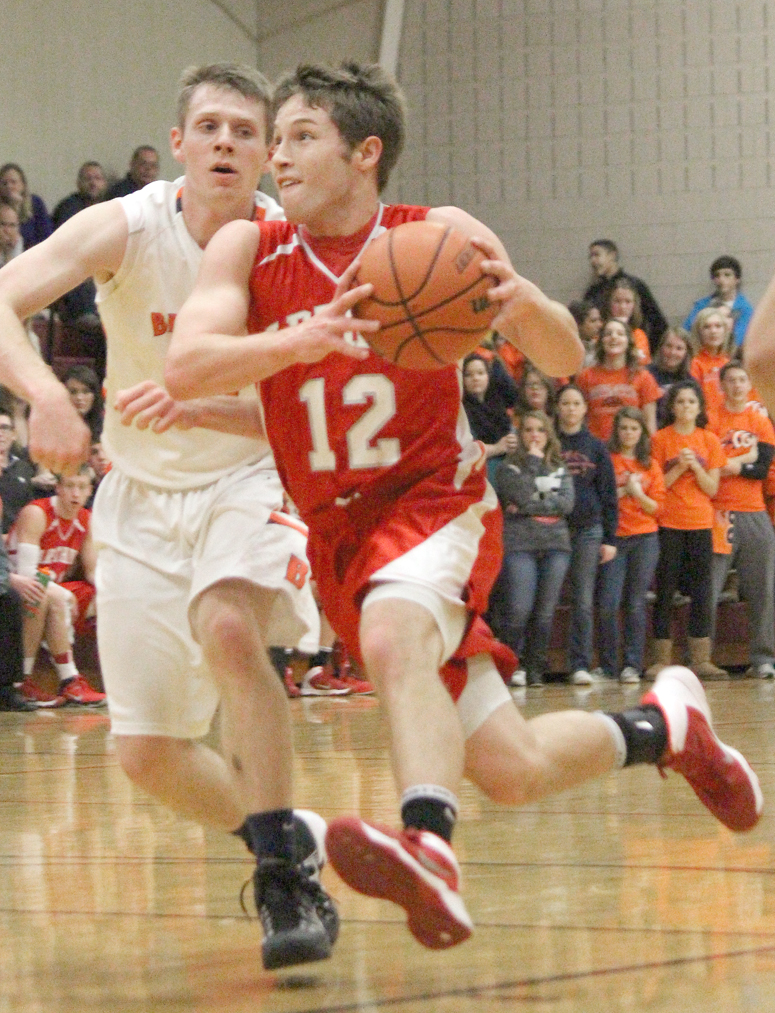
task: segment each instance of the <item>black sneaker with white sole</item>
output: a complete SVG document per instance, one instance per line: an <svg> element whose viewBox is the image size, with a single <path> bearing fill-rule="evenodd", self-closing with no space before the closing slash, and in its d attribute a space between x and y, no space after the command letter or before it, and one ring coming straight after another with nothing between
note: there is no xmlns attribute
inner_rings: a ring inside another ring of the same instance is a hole
<svg viewBox="0 0 775 1013"><path fill-rule="evenodd" d="M295 809L293 814L295 845L294 859L297 867L308 880L307 889L332 946L338 938L340 923L339 916L335 903L325 890L320 881L320 875L327 859L325 846L326 822L321 816L312 811L304 809ZM250 838L243 825L235 833L244 840L248 848L252 851Z"/></svg>
<svg viewBox="0 0 775 1013"><path fill-rule="evenodd" d="M253 878L256 907L263 927L262 959L264 968L270 970L326 959L331 956L331 940L316 908L316 896L320 887L299 867L281 859L264 858L259 861Z"/></svg>

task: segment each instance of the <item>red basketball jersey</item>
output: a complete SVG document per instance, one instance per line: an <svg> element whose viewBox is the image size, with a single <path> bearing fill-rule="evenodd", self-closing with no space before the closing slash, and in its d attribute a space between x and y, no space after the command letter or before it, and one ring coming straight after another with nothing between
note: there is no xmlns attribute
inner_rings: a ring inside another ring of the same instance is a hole
<svg viewBox="0 0 775 1013"><path fill-rule="evenodd" d="M40 542L41 556L38 566L49 571L57 583L62 583L77 558L88 532L90 513L88 509L82 507L74 520L69 521L59 517L55 510L55 497L33 501L32 505L41 508L46 516L46 527ZM14 555L17 541L13 528L9 538L9 548Z"/></svg>
<svg viewBox="0 0 775 1013"><path fill-rule="evenodd" d="M452 515L465 509L475 484L478 497L484 490L485 474L478 468L480 449L472 440L461 406L461 394L456 366L425 372L403 370L374 353L361 362L335 353L316 364L291 366L260 383L268 437L274 450L281 479L306 522L314 527L313 514L338 502L358 500L358 513L376 512L419 481L430 478L449 498L462 494L461 505ZM396 205L385 207L355 236L313 239L286 221L262 223L260 244L251 277L250 333L272 330L298 323L331 301L338 278L366 244L379 233L404 222L425 219L428 208Z"/></svg>

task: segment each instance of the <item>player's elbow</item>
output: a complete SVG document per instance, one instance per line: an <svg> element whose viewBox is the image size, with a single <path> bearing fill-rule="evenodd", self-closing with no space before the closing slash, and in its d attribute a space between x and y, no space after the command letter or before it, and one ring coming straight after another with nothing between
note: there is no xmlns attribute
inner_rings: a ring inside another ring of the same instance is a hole
<svg viewBox="0 0 775 1013"><path fill-rule="evenodd" d="M164 378L166 388L171 397L176 400L185 400L200 396L196 384L196 374L192 368L190 352L179 350L171 346L165 363Z"/></svg>

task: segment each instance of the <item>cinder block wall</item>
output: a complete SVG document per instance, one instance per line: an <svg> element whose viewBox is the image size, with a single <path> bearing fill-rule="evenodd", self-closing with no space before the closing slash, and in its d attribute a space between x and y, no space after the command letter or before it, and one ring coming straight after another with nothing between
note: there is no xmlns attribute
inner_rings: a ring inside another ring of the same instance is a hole
<svg viewBox="0 0 775 1013"><path fill-rule="evenodd" d="M407 151L387 193L392 199L461 205L493 227L505 241L519 270L564 302L578 296L588 282L587 245L595 237L612 237L620 246L624 268L647 280L669 318L680 322L695 299L709 291L708 265L718 253L731 253L742 259L745 291L755 302L775 268L775 180L772 167L773 139L772 57L775 53L775 3L768 0L407 0L399 73L412 110Z"/></svg>

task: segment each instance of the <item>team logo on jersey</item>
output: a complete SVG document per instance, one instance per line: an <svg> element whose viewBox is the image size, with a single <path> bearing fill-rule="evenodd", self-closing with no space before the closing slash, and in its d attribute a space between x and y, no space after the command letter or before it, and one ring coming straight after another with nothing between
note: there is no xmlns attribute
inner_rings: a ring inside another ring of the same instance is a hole
<svg viewBox="0 0 775 1013"><path fill-rule="evenodd" d="M309 573L310 568L307 562L294 555L291 555L287 568L285 576L287 580L299 589L303 588Z"/></svg>
<svg viewBox="0 0 775 1013"><path fill-rule="evenodd" d="M730 430L723 436L722 445L725 449L732 450L743 450L744 452L752 447L756 441L755 433L742 429Z"/></svg>
<svg viewBox="0 0 775 1013"><path fill-rule="evenodd" d="M172 333L176 316L175 312L167 315L159 312L151 312L151 321L153 332L155 336L161 336L167 333Z"/></svg>

